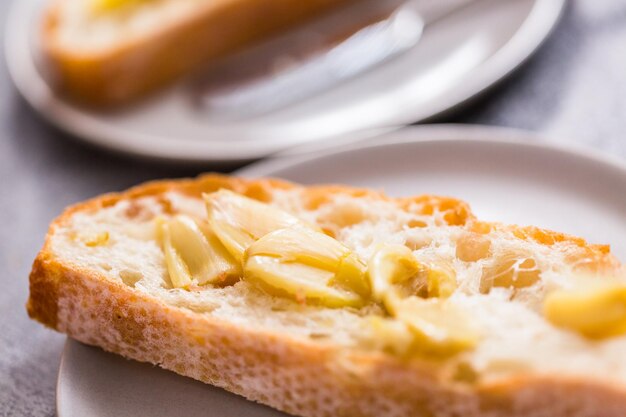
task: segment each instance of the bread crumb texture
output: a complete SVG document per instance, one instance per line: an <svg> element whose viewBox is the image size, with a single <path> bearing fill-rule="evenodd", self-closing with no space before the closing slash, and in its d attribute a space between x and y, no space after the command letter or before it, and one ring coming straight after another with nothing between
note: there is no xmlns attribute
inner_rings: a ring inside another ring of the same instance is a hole
<svg viewBox="0 0 626 417"><path fill-rule="evenodd" d="M195 181L151 183L120 195L106 196L68 210L53 226L31 276L30 315L79 340L207 382L299 416L576 416L626 416L624 389L626 385L626 336L596 342L550 324L541 314L542 301L549 290L570 288L572 275L593 274L626 281L623 268L604 246L593 246L577 238L529 227L516 227L478 221L464 202L432 196L392 199L378 192L337 186L302 187L274 180L251 181L209 175ZM311 306L267 294L245 280L225 287L199 286L186 290L172 287L155 233L154 216L182 213L201 220L207 216L201 194L226 187L270 204L318 226L366 260L381 243L407 245L420 263L453 271L458 285L450 299L480 330L481 340L476 348L446 360L402 359L372 348L371 316L384 316L383 309L373 304L361 309ZM43 300L57 299L53 306ZM44 285L49 296L40 294Z"/></svg>

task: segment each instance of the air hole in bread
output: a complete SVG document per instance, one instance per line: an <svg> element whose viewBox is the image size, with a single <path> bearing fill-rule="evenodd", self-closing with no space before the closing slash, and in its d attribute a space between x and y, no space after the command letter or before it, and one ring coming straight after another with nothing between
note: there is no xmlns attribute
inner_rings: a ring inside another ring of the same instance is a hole
<svg viewBox="0 0 626 417"><path fill-rule="evenodd" d="M337 234L338 230L349 227L367 220L369 217L363 206L354 201L347 201L332 205L334 206L329 210L319 216L317 222L325 229Z"/></svg>
<svg viewBox="0 0 626 417"><path fill-rule="evenodd" d="M428 246L432 243L432 238L425 236L417 236L413 235L406 238L404 243L410 250L415 251L424 248Z"/></svg>
<svg viewBox="0 0 626 417"><path fill-rule="evenodd" d="M513 288L519 289L529 287L537 283L540 279L541 273L534 258L522 253L512 252L508 252L497 258L488 266L483 270L483 274L481 282L481 293L488 293L492 287Z"/></svg>
<svg viewBox="0 0 626 417"><path fill-rule="evenodd" d="M470 233L465 233L460 236L456 243L456 257L462 261L467 262L475 262L490 256L491 241L483 235L477 233L469 232Z"/></svg>
<svg viewBox="0 0 626 417"><path fill-rule="evenodd" d="M416 219L412 219L407 222L407 227L410 228L423 228L428 226L428 225L425 221Z"/></svg>
<svg viewBox="0 0 626 417"><path fill-rule="evenodd" d="M134 287L136 283L142 279L143 275L138 271L126 269L127 270L124 270L120 271L119 275L123 283L131 287Z"/></svg>
<svg viewBox="0 0 626 417"><path fill-rule="evenodd" d="M150 220L154 215L151 209L144 204L142 204L136 200L130 200L124 214L129 220L144 221Z"/></svg>
<svg viewBox="0 0 626 417"><path fill-rule="evenodd" d="M112 266L110 264L106 263L102 263L99 265L104 271L109 272L112 270Z"/></svg>

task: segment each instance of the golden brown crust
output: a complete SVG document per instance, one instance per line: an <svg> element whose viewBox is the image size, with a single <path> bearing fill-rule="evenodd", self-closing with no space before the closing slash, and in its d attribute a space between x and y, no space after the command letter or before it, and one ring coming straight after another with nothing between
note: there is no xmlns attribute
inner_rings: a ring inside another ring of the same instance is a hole
<svg viewBox="0 0 626 417"><path fill-rule="evenodd" d="M42 32L43 50L56 74L56 78L62 90L71 97L88 105L109 106L124 104L143 97L147 94L185 75L210 61L230 54L254 42L311 18L318 14L351 0L309 0L303 1L281 0L263 0L245 1L224 0L198 5L198 11L191 17L154 30L150 36L134 39L129 39L107 50L90 53L72 50L61 44L58 39L60 2L55 2L46 12Z"/></svg>
<svg viewBox="0 0 626 417"><path fill-rule="evenodd" d="M569 245L575 248L568 256L568 262L576 265L578 269L585 271L601 272L609 273L619 268L620 264L618 260L610 254L610 245L590 244L582 238L533 226L504 225L504 224L475 221L472 225L472 230L479 233L488 233L495 230L510 232L519 239L536 242L548 246L563 244Z"/></svg>
<svg viewBox="0 0 626 417"><path fill-rule="evenodd" d="M164 368L226 389L245 397L293 414L308 417L336 416L365 417L382 416L471 417L623 417L626 413L626 388L606 381L572 379L531 375L489 383L452 383L443 381L436 364L418 360L409 362L381 353L361 351L233 324L218 318L167 305L155 298L135 291L123 284L111 281L97 272L83 269L69 262L56 260L51 250L51 235L76 212L94 210L114 204L120 200L160 194L172 190L195 195L225 187L258 199L267 199L272 189L290 189L298 186L279 180L247 180L216 175L207 175L194 180L152 182L121 193L102 196L67 209L52 225L45 244L33 266L28 310L31 317L78 340L133 359L159 365ZM466 204L452 199L424 196L413 200L430 202L431 207L444 208L455 214L454 221L474 219ZM304 192L313 202L330 191L389 198L372 191L337 186L306 188ZM559 235L559 239L571 241L600 256L609 257L602 248L587 245L576 238ZM399 204L409 204L409 199L402 199ZM519 236L532 238L524 232Z"/></svg>
<svg viewBox="0 0 626 417"><path fill-rule="evenodd" d="M57 270L59 269L53 265L53 261L49 260L47 254L41 254L36 259L33 265L30 277L30 284L29 289L30 293L30 297L27 303L27 310L30 317L41 322L48 327L55 329L57 328L57 316L58 310L57 306L58 294L58 290L57 286L59 281Z"/></svg>

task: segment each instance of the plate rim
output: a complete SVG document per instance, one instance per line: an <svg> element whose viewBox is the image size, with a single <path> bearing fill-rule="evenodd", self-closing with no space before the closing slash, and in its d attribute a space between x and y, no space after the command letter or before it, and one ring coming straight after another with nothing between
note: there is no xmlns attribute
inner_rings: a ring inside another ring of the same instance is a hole
<svg viewBox="0 0 626 417"><path fill-rule="evenodd" d="M523 148L542 149L583 159L610 167L626 178L626 159L577 142L566 143L556 142L551 138L555 136L516 128L486 125L446 123L407 126L360 143L352 143L340 145L335 147L299 153L286 152L248 165L233 172L234 175L248 176L252 177L267 175L265 172L287 169L296 165L335 155L364 150L364 151L398 145L420 143L424 144L435 143L469 143L499 146L505 145Z"/></svg>
<svg viewBox="0 0 626 417"><path fill-rule="evenodd" d="M65 340L61 354L61 358L59 363L55 387L55 410L57 417L63 417L64 413L65 412L61 411L66 409L62 406L65 402L64 396L60 394L62 391L61 386L62 382L62 371L64 368L68 356L68 352L70 348L70 343L75 342L79 343L67 335Z"/></svg>
<svg viewBox="0 0 626 417"><path fill-rule="evenodd" d="M238 163L247 162L285 150L282 144L259 144L253 148L238 146L224 147L224 141L187 141L176 149L172 149L171 143L164 149L159 148L170 140L160 136L149 136L126 131L97 118L86 115L55 95L48 84L39 76L30 71L24 71L23 64L27 64L34 68L30 47L25 50L20 49L20 32L23 20L19 19L25 12L33 13L37 5L37 0L14 0L9 11L5 33L5 55L9 74L19 92L34 110L49 122L79 140L98 147L140 158L175 163ZM473 75L476 87L460 96L446 96L442 103L435 103L434 108L416 117L411 121L405 121L398 126L378 126L370 129L356 130L337 136L345 142L369 138L373 135L401 127L406 124L429 120L466 104L473 99L481 95L511 74L532 56L546 40L558 23L568 0L534 0L531 11L510 39L483 63L482 71ZM325 138L295 145L294 148L311 144L336 141ZM160 146L146 146L146 143L161 144Z"/></svg>

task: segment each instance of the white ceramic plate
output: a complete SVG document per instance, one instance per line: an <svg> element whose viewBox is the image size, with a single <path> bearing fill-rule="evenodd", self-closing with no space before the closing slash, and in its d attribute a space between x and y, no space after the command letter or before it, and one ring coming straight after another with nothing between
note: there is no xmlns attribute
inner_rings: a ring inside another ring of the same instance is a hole
<svg viewBox="0 0 626 417"><path fill-rule="evenodd" d="M180 417L286 417L287 415L214 387L202 383L149 365L132 361L68 339L63 354L57 387L57 417Z"/></svg>
<svg viewBox="0 0 626 417"><path fill-rule="evenodd" d="M194 101L194 82L184 82L140 105L118 113L102 113L75 106L59 97L45 80L45 66L41 65L37 36L42 5L47 0L15 0L14 8L7 23L6 48L8 66L17 88L34 108L53 123L83 140L107 148L143 157L182 162L239 162L258 158L304 144L359 140L437 115L462 103L481 92L512 71L534 52L554 27L566 0L478 0L426 27L419 43L407 52L337 86L268 113L244 118L225 118L204 109ZM249 56L254 56L262 45L249 51Z"/></svg>
<svg viewBox="0 0 626 417"><path fill-rule="evenodd" d="M594 242L611 243L617 256L626 261L626 163L586 150L570 150L540 144L537 137L521 132L494 128L447 126L407 128L360 148L348 146L342 150L292 158L271 160L254 165L238 173L249 176L276 176L303 183L335 182L383 189L394 196L430 193L457 196L467 200L481 219L536 225L580 235ZM60 368L57 396L59 417L113 417L150 415L200 417L259 417L284 415L220 390L145 364L136 363L68 340Z"/></svg>

